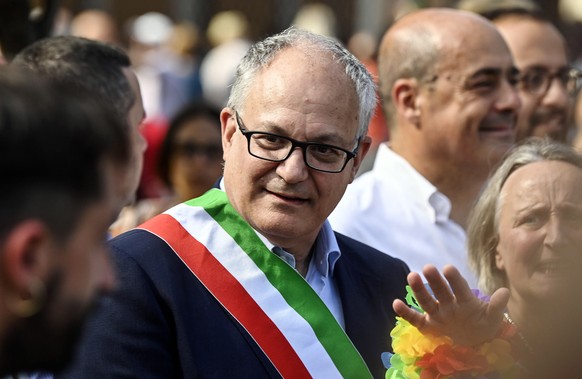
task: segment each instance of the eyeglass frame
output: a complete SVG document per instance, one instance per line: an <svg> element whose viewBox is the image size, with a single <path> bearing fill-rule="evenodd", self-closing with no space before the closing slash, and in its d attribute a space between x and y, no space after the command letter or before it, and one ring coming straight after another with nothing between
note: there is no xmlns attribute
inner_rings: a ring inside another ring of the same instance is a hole
<svg viewBox="0 0 582 379"><path fill-rule="evenodd" d="M361 138L358 138L356 147L351 151L334 145L314 142L307 142L299 141L289 137L273 133L260 131L249 131L240 117L237 111L235 109L235 120L241 133L247 140L247 150L250 155L256 158L272 162L282 162L288 159L296 148L300 148L302 151L303 159L306 166L316 171L328 173L339 173L343 171L350 160L356 157L359 149L360 148ZM251 152L251 137L256 134L271 136L283 139L291 142L291 147L285 157L281 159L271 159L259 156ZM310 146L321 146L336 149L346 153L346 157L342 166L339 170L335 171L322 169L312 166L307 159L307 148Z"/></svg>
<svg viewBox="0 0 582 379"><path fill-rule="evenodd" d="M582 71L576 68L572 67L564 67L560 69L553 72L549 70L542 67L536 67L533 69L540 69L548 73L548 79L545 88L542 86L539 87L544 89L542 91L534 91L525 87L523 83L524 83L525 71L524 73L520 73L520 77L519 81L523 90L535 96L544 97L547 93L551 86L553 82L556 78L560 79L561 74L567 72L568 80L565 84L561 79L560 82L565 88L569 96L574 97L576 96L582 86L580 82L582 79ZM574 82L574 89L570 90L569 87L569 83L572 79Z"/></svg>

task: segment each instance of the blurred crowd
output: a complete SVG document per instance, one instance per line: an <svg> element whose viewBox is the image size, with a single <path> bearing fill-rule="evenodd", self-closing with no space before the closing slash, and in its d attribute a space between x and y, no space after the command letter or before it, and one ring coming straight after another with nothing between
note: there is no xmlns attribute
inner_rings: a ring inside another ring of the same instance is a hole
<svg viewBox="0 0 582 379"><path fill-rule="evenodd" d="M234 10L221 11L212 16L205 31L191 21L174 21L167 15L157 12L149 12L129 18L122 24L108 11L101 9L86 9L74 14L64 6L53 10L52 25L47 31L46 35L72 35L110 43L122 47L128 54L139 81L146 116L141 129L148 146L144 154L144 165L140 184L135 200L173 196L173 189L161 179L158 167L160 150L169 125L174 117L185 107L195 102L219 111L226 103L237 65L252 43L248 17L242 11ZM293 25L324 35L337 38L337 19L331 6L315 2L301 6L292 21ZM344 42L349 50L364 63L374 78L378 76L377 57L380 36L370 30L357 30ZM376 149L381 143L389 140L389 129L380 101L369 127L369 134L372 139L371 153L367 155L359 173L364 173L372 168ZM582 133L578 133L578 128L582 123L582 100L576 101L569 116L567 138L574 146L582 146ZM536 4L530 0L516 1L493 1L468 0L458 2L459 7L478 12L488 7L520 5ZM395 19L419 7L414 1L401 1L393 5L391 10ZM567 21L576 22L576 5L563 0L560 5L560 12ZM580 64L575 56L569 56L573 68Z"/></svg>
<svg viewBox="0 0 582 379"><path fill-rule="evenodd" d="M556 319L555 313L580 288L577 278L582 262L576 249L582 223L582 203L576 186L582 184L582 58L572 49L566 29L549 21L534 0L461 0L454 8L420 9L416 1L395 1L393 24L380 34L366 29L356 30L344 41L340 41L334 8L314 1L300 7L282 38L291 38L291 49L275 48L271 54L256 48L263 43L252 38L248 15L236 9L214 13L205 29L190 21L176 20L160 12L146 12L122 23L105 9L88 9L75 13L63 7L49 9L32 1L26 19L35 26L22 33L24 45L6 38L7 12L0 16L1 65L16 71L0 71L0 93L16 92L14 103L0 104L0 130L6 138L2 146L12 145L11 121L40 131L42 122L58 125L59 106L71 124L79 119L89 124L71 134L79 143L74 155L86 159L95 177L82 179L102 189L76 193L75 184L47 168L47 172L64 180L64 184L18 174L8 164L8 152L0 166L19 183L66 187L72 197L61 201L72 210L78 196L81 210L94 212L102 221L91 244L97 252L105 253L104 240L127 232L167 210L219 188L225 193L226 159L230 149L230 181L245 189L265 179L242 164L281 166L299 162L319 186L326 208L306 235L311 238L304 277L322 235L340 233L369 246L372 257L378 250L404 262L398 275L423 271L433 285L437 276L427 265L455 265L458 270L446 274L452 289L425 295L424 306L434 299L444 309L461 291L451 278L464 277L463 286L477 287L498 299L507 293L504 320L530 335L520 348L527 351L531 342L547 355L565 361L564 374L577 370L576 356L557 357L553 352L562 339L572 349L580 348L576 334L557 326L541 333L541 326ZM337 114L350 116L370 104L370 121L349 147L334 142L345 130L336 125L329 142L295 140L299 121L257 130L252 126L264 104L280 101L287 113L304 98L291 79L294 74L318 97L313 114L323 113L357 92L359 109L351 99ZM45 235L33 226L20 233L30 239L30 245L6 242L6 251L20 251L23 268L28 259L38 259L28 266L45 276L40 287L33 279L6 283L12 303L4 307L18 331L34 326L36 312L43 323L37 334L47 333L51 315L39 310L59 285L34 252ZM321 59L302 50L320 45L346 51L362 74L343 82L326 79L343 62ZM104 254L95 265L101 270L87 293L111 292L115 286L111 264ZM344 323L338 287L331 286L324 300L331 302L335 318ZM81 213L72 214L60 225L55 206L41 216L71 231ZM0 354L1 370L61 369L63 365L21 363L3 366ZM62 90L68 102L90 104L78 114L67 105L57 104L48 92ZM2 205L9 208L11 196L23 203L27 201L19 187L6 189ZM26 160L21 153L9 151L23 162L23 172L43 160L42 151ZM307 227L310 214L305 212L305 224L291 213L290 235ZM249 220L261 206L256 206L243 218L256 230L272 219ZM576 2L563 1L559 11L575 20ZM545 373L552 369L536 362L539 353L525 352L530 365ZM281 190L277 197L296 205L307 200ZM263 74L267 78L259 95L246 93ZM577 305L570 314L556 318L566 324L582 314ZM53 158L78 176L80 163L70 167L59 153ZM24 78L23 71L39 81L39 95ZM243 146L236 150L229 138L240 131ZM295 29L330 38L294 37ZM421 317L406 312L397 300L394 311L404 317ZM311 84L303 75L312 71L321 88ZM17 224L34 212L25 208L22 218L2 222ZM338 258L325 257L326 265L331 273ZM271 218L288 216L266 205ZM281 258L296 263L293 253L282 250ZM40 208L47 196L30 193ZM15 349L28 342L9 335ZM332 280L326 271L320 278L324 288ZM112 130L102 134L98 128L112 121ZM77 244L65 241L61 245L74 252ZM21 139L38 149L34 136ZM300 59L281 64L280 56ZM17 297L28 289L30 300ZM293 159L299 149L303 160ZM29 119L20 114L40 114ZM84 146L94 155L84 156ZM83 317L90 307L83 303ZM275 226L286 228L285 219ZM331 151L335 156L320 158Z"/></svg>

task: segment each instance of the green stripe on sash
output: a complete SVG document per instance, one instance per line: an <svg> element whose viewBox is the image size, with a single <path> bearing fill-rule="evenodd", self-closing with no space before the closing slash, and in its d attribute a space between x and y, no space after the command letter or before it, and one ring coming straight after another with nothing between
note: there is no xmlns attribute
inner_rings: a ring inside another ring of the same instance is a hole
<svg viewBox="0 0 582 379"><path fill-rule="evenodd" d="M321 299L299 273L269 250L245 220L237 213L228 200L225 192L217 189L212 189L202 196L184 203L191 206L203 207L210 216L233 238L241 248L260 269L271 283L294 310L309 323L321 343L344 378L371 378L372 376L361 356L335 318Z"/></svg>

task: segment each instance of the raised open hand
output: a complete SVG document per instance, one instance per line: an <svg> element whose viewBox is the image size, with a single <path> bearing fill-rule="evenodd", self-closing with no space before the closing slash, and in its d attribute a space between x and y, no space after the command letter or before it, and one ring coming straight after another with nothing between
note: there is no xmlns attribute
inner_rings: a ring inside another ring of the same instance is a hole
<svg viewBox="0 0 582 379"><path fill-rule="evenodd" d="M444 279L434 266L428 265L423 268L423 273L434 295L430 293L423 283L421 276L417 273L411 272L407 279L419 304L426 313L421 313L411 308L400 300L395 300L392 307L398 315L406 320L424 334L431 334L439 336L448 336L458 345L472 346L494 339L499 332L503 321L503 313L509 299L509 291L504 288L498 289L491 297L489 302L481 300L474 295L466 281L455 267L451 265L445 266L443 270Z"/></svg>

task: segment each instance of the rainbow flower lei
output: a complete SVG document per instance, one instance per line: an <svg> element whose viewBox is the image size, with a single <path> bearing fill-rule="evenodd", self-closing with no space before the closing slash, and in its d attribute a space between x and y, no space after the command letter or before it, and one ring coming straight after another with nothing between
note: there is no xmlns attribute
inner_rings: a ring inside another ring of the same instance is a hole
<svg viewBox="0 0 582 379"><path fill-rule="evenodd" d="M390 334L392 341L393 354L386 353L389 359L389 368L386 374L386 379L467 379L471 378L506 379L516 378L519 374L518 367L512 354L512 346L510 340L515 331L506 330L499 336L491 341L472 347L455 345L451 339L445 336L424 335L415 327L401 317L397 317L396 325ZM419 312L424 313L414 296L411 288L407 285L407 293L406 300L408 305ZM478 291L474 291L477 297L484 298Z"/></svg>

